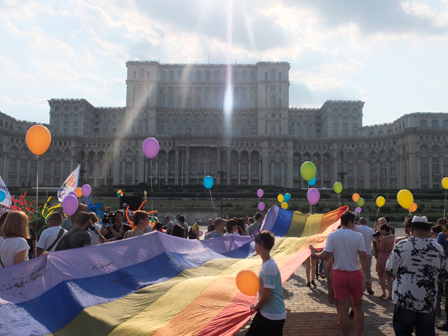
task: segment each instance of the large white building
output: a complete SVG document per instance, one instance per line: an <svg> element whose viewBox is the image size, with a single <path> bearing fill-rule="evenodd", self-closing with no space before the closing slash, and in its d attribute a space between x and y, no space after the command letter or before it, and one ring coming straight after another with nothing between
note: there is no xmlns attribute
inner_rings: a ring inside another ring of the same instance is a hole
<svg viewBox="0 0 448 336"><path fill-rule="evenodd" d="M319 108L290 108L289 103L289 62L262 62L247 65L179 64L166 64L132 61L127 63L127 94L125 107L95 107L84 99L50 99L50 128L52 135L52 143L49 150L39 159L39 179L45 186L59 186L78 163L82 164L82 181L93 186L106 185L131 185L149 181L152 175L153 184L174 185L202 184L204 175L212 175L217 184L236 185L272 185L297 188L306 186L300 175L300 165L310 159L317 167L317 187L331 187L335 181L342 181L346 188L440 188L442 176L448 176L448 144L445 133L448 129L448 113L413 113L404 115L392 123L363 127L362 122L364 101L327 101ZM36 185L36 160L26 146L25 135L32 122L17 120L0 112L0 173L9 186ZM160 152L153 161L144 157L140 146L147 137L154 137L160 142Z"/></svg>

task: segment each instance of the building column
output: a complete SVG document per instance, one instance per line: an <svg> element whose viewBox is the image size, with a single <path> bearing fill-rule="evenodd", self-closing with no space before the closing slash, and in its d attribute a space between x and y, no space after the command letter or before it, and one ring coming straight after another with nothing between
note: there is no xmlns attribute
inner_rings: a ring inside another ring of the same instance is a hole
<svg viewBox="0 0 448 336"><path fill-rule="evenodd" d="M179 177L180 173L179 175L180 170L179 163L180 157L179 159L180 151L177 149L175 149L175 169L174 173L175 181L175 185L179 185L180 184Z"/></svg>
<svg viewBox="0 0 448 336"><path fill-rule="evenodd" d="M248 185L251 185L251 181L252 177L251 173L252 173L251 169L251 165L252 165L250 158L248 161Z"/></svg>
<svg viewBox="0 0 448 336"><path fill-rule="evenodd" d="M190 170L190 165L189 161L190 155L190 146L187 146L185 149L185 159L184 176L184 184L189 184Z"/></svg>
<svg viewBox="0 0 448 336"><path fill-rule="evenodd" d="M228 185L232 184L230 183L231 177L231 163L230 159L231 155L231 151L227 151L227 185Z"/></svg>

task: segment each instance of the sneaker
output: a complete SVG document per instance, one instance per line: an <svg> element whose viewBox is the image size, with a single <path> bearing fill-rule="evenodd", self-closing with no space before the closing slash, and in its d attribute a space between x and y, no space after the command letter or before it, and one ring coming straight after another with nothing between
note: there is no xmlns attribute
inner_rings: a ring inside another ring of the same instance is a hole
<svg viewBox="0 0 448 336"><path fill-rule="evenodd" d="M309 287L310 287L310 282L307 282L306 286Z"/></svg>
<svg viewBox="0 0 448 336"><path fill-rule="evenodd" d="M373 290L370 289L368 290L367 291L369 295L373 295L374 294Z"/></svg>
<svg viewBox="0 0 448 336"><path fill-rule="evenodd" d="M352 310L350 310L349 315L350 318L354 318L354 311Z"/></svg>
<svg viewBox="0 0 448 336"><path fill-rule="evenodd" d="M443 331L448 331L448 322L443 322L443 323L436 325L436 328Z"/></svg>
<svg viewBox="0 0 448 336"><path fill-rule="evenodd" d="M315 288L317 288L317 286L314 280L312 280L311 283L314 287Z"/></svg>

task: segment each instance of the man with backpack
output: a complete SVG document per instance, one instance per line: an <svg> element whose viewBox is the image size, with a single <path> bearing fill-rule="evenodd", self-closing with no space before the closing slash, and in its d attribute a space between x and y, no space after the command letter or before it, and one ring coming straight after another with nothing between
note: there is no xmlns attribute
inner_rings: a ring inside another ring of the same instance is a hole
<svg viewBox="0 0 448 336"><path fill-rule="evenodd" d="M49 228L42 231L41 235L37 244L37 257L39 257L44 251L51 252L55 250L56 246L59 241L67 232L61 225L63 220L63 215L59 212L53 212L48 218L48 224Z"/></svg>
<svg viewBox="0 0 448 336"><path fill-rule="evenodd" d="M89 213L82 211L84 212L79 212L76 216L74 224L72 228L59 242L55 250L56 251L77 248L89 246L91 245L91 237L90 233L86 229L91 225L91 219Z"/></svg>

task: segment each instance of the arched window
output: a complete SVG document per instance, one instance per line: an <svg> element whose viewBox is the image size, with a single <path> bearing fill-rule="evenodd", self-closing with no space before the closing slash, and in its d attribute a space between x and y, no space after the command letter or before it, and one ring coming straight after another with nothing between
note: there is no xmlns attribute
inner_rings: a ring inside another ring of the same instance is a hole
<svg viewBox="0 0 448 336"><path fill-rule="evenodd" d="M281 157L281 153L278 151L276 151L274 155L275 159L280 159Z"/></svg>
<svg viewBox="0 0 448 336"><path fill-rule="evenodd" d="M427 123L426 120L422 119L420 122L420 127L422 128L426 128L427 127Z"/></svg>
<svg viewBox="0 0 448 336"><path fill-rule="evenodd" d="M251 159L254 160L258 160L259 158L259 153L257 151L253 151L251 154Z"/></svg>
<svg viewBox="0 0 448 336"><path fill-rule="evenodd" d="M369 134L369 137L374 137L374 135L375 135L373 131L372 130Z"/></svg>
<svg viewBox="0 0 448 336"><path fill-rule="evenodd" d="M169 72L169 80L170 82L174 82L174 72L175 71L171 70Z"/></svg>
<svg viewBox="0 0 448 336"><path fill-rule="evenodd" d="M215 71L214 74L214 82L219 82L220 80L220 78L219 71Z"/></svg>
<svg viewBox="0 0 448 336"><path fill-rule="evenodd" d="M211 80L211 73L208 69L206 72L206 82L210 82Z"/></svg>
<svg viewBox="0 0 448 336"><path fill-rule="evenodd" d="M378 136L382 136L384 134L383 130L381 130L378 132Z"/></svg>
<svg viewBox="0 0 448 336"><path fill-rule="evenodd" d="M444 129L448 129L448 120L444 120L443 123L443 127Z"/></svg>
<svg viewBox="0 0 448 336"><path fill-rule="evenodd" d="M431 147L431 154L439 154L439 148L438 146L435 146Z"/></svg>
<svg viewBox="0 0 448 336"><path fill-rule="evenodd" d="M349 152L348 154L348 158L349 160L353 160L354 158L354 153L353 152Z"/></svg>
<svg viewBox="0 0 448 336"><path fill-rule="evenodd" d="M276 105L276 98L273 94L273 96L271 96L270 105L271 107L275 107Z"/></svg>
<svg viewBox="0 0 448 336"><path fill-rule="evenodd" d="M372 159L376 159L377 157L376 152L372 152L370 155L371 160Z"/></svg>
<svg viewBox="0 0 448 336"><path fill-rule="evenodd" d="M385 151L384 151L382 152L381 153L381 159L383 159L387 158L387 155Z"/></svg>
<svg viewBox="0 0 448 336"><path fill-rule="evenodd" d="M425 146L421 146L419 150L420 154L427 154L427 148Z"/></svg>
<svg viewBox="0 0 448 336"><path fill-rule="evenodd" d="M126 153L126 157L133 157L134 154L132 150L128 150Z"/></svg>
<svg viewBox="0 0 448 336"><path fill-rule="evenodd" d="M201 80L201 72L200 71L196 71L196 82L201 82L202 78Z"/></svg>
<svg viewBox="0 0 448 336"><path fill-rule="evenodd" d="M390 153L390 157L393 158L395 158L397 156L397 152L398 151L394 150Z"/></svg>
<svg viewBox="0 0 448 336"><path fill-rule="evenodd" d="M275 71L273 68L271 71L271 80L275 80Z"/></svg>
<svg viewBox="0 0 448 336"><path fill-rule="evenodd" d="M431 122L432 128L438 128L438 121L436 120L432 120L432 124Z"/></svg>
<svg viewBox="0 0 448 336"><path fill-rule="evenodd" d="M357 159L359 160L363 160L364 158L364 153L362 152L358 152L357 155Z"/></svg>

